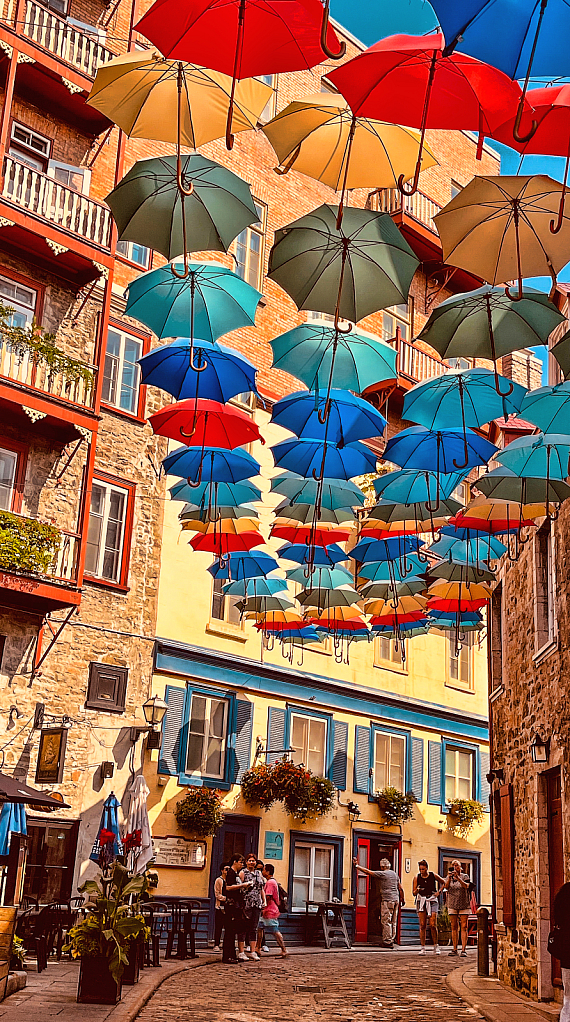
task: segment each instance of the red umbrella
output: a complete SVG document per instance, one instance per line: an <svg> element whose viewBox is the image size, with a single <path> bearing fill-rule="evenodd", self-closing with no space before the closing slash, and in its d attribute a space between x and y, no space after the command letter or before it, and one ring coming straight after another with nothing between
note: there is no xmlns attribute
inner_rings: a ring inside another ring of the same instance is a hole
<svg viewBox="0 0 570 1022"><path fill-rule="evenodd" d="M450 524L458 528L465 528L483 532L493 535L509 532L528 526L536 526L535 520L507 519L484 520L478 517L470 516L468 510L462 514L461 513L450 519Z"/></svg>
<svg viewBox="0 0 570 1022"><path fill-rule="evenodd" d="M387 615L375 616L370 619L371 626L396 626L403 623L421 620L425 619L425 612L421 611L412 611L408 613L398 614L395 613Z"/></svg>
<svg viewBox="0 0 570 1022"><path fill-rule="evenodd" d="M329 23L329 0L325 0L324 9L321 0L184 0L157 0L136 26L166 57L193 62L233 76L233 83L226 132L226 143L229 150L233 147L232 124L235 82L243 78L312 68L329 58L337 59L345 55L346 43L341 44Z"/></svg>
<svg viewBox="0 0 570 1022"><path fill-rule="evenodd" d="M328 78L347 100L355 115L417 127L421 130L421 139L414 179L409 190L405 189L403 175L399 179L398 186L403 195L411 195L417 190L425 132L427 128L454 129L479 131L478 159L481 154L484 135L488 135L515 111L522 95L519 85L501 71L465 54L459 53L444 54L446 43L441 32L426 36L393 35L380 41L330 74Z"/></svg>
<svg viewBox="0 0 570 1022"><path fill-rule="evenodd" d="M331 544L345 542L349 537L352 530L348 528L337 527L332 529L308 525L296 525L275 523L271 529L271 537L280 538L298 544L313 544L317 546L325 547Z"/></svg>
<svg viewBox="0 0 570 1022"><path fill-rule="evenodd" d="M427 610L439 610L458 613L479 609L487 605L488 599L470 600L445 599L437 597L431 597L428 599Z"/></svg>
<svg viewBox="0 0 570 1022"><path fill-rule="evenodd" d="M256 440L265 441L261 435L257 426L245 412L231 406L207 399L188 399L167 406L151 416L148 421L156 434L182 442L187 446L197 446L233 449Z"/></svg>
<svg viewBox="0 0 570 1022"><path fill-rule="evenodd" d="M263 537L258 531L244 532L240 534L228 533L222 533L218 531L194 536L189 543L195 551L215 553L218 557L224 557L231 553L239 551L248 551L264 543Z"/></svg>

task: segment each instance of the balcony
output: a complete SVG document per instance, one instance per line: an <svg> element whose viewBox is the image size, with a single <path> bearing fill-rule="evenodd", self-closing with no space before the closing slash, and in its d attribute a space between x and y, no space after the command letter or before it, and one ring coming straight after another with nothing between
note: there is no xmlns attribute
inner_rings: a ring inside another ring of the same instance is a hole
<svg viewBox="0 0 570 1022"><path fill-rule="evenodd" d="M8 0L4 4L2 19L15 27L16 31L90 79L94 78L97 68L111 59L116 55L104 46L95 35L86 34L52 11L31 0L25 0L23 7L23 20L16 24L18 0Z"/></svg>
<svg viewBox="0 0 570 1022"><path fill-rule="evenodd" d="M80 595L77 589L78 566L81 537L76 534L12 512L0 511L0 588L11 590L11 605L41 612L79 603Z"/></svg>
<svg viewBox="0 0 570 1022"><path fill-rule="evenodd" d="M444 374L449 368L448 364L428 354L407 341L398 338L397 345L398 349L397 366L398 377L403 377L416 383Z"/></svg>
<svg viewBox="0 0 570 1022"><path fill-rule="evenodd" d="M377 194L377 211L390 213L404 213L425 226L436 235L438 234L433 218L443 208L424 193L417 191L411 196L402 196L398 189L381 189Z"/></svg>

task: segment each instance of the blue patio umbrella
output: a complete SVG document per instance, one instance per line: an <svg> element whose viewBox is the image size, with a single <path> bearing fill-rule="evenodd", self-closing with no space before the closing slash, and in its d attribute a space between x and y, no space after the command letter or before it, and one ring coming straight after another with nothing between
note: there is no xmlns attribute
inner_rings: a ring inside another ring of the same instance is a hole
<svg viewBox="0 0 570 1022"><path fill-rule="evenodd" d="M214 262L188 264L188 276L179 277L184 273L183 263L170 263L135 278L127 287L128 296L125 312L146 325L159 337L188 337L212 341L238 328L254 324L256 310L262 294L230 269Z"/></svg>
<svg viewBox="0 0 570 1022"><path fill-rule="evenodd" d="M436 511L440 501L449 498L464 477L464 471L438 475L435 471L404 469L399 471L389 472L374 481L374 487L376 494L384 499L404 504L428 503L428 512L431 506Z"/></svg>
<svg viewBox="0 0 570 1022"><path fill-rule="evenodd" d="M364 504L365 496L357 485L348 480L324 477L322 483L321 506L333 510L341 508L350 508ZM293 503L314 504L318 491L319 483L312 478L307 480L296 472L287 471L271 479L271 490L287 497Z"/></svg>
<svg viewBox="0 0 570 1022"><path fill-rule="evenodd" d="M171 499L190 502L200 507L218 509L223 506L234 505L244 505L249 502L261 500L261 490L248 480L243 480L238 483L220 482L203 482L197 487L190 486L186 481L178 482L169 488Z"/></svg>
<svg viewBox="0 0 570 1022"><path fill-rule="evenodd" d="M343 446L318 440L292 438L278 443L271 447L276 467L280 467L295 471L308 478L320 476L347 479L376 470L377 455L361 443L357 442Z"/></svg>
<svg viewBox="0 0 570 1022"><path fill-rule="evenodd" d="M333 566L347 559L347 553L337 544L332 544L325 548L319 546L312 549L308 545L300 544L285 543L277 550L277 555L283 559L295 562L301 564L311 563L311 565L323 566Z"/></svg>
<svg viewBox="0 0 570 1022"><path fill-rule="evenodd" d="M455 625L457 619L455 614L446 611L434 609L430 609L429 613L429 617L436 621L443 621L450 620ZM467 624L481 624L483 620L483 615L477 611L475 612L465 612L460 615L460 622Z"/></svg>
<svg viewBox="0 0 570 1022"><path fill-rule="evenodd" d="M512 413L519 414L526 392L525 388L514 382L508 395L500 396L495 389L495 377L492 371L481 368L460 371L450 371L416 385L410 389L404 397L402 417L431 429L450 429L463 431L468 427L481 426L494 419L504 417Z"/></svg>
<svg viewBox="0 0 570 1022"><path fill-rule="evenodd" d="M520 437L510 443L496 455L496 460L520 476L540 477L552 479L566 480L568 473L570 453L570 434L540 434L533 436Z"/></svg>
<svg viewBox="0 0 570 1022"><path fill-rule="evenodd" d="M25 805L21 803L4 802L0 811L0 856L8 856L10 851L11 833L27 834L26 814Z"/></svg>
<svg viewBox="0 0 570 1022"><path fill-rule="evenodd" d="M486 464L497 451L497 446L470 430L464 434L463 430L432 430L422 426L413 426L399 432L388 441L383 456L387 460L403 468L412 469L434 469L441 474L454 474L458 465L467 468ZM467 442L468 464L464 466L465 438Z"/></svg>
<svg viewBox="0 0 570 1022"><path fill-rule="evenodd" d="M224 403L239 394L251 391L257 393L255 380L256 368L250 361L232 349L222 345L204 341L195 341L193 346L189 339L183 337L174 342L155 349L139 359L143 383L161 388L178 400L204 398Z"/></svg>
<svg viewBox="0 0 570 1022"><path fill-rule="evenodd" d="M307 323L301 325L270 341L274 357L273 366L288 372L306 385L311 391L324 390L329 386L361 393L373 384L396 378L396 349L378 339L364 336L355 331L348 333L339 333L333 328Z"/></svg>
<svg viewBox="0 0 570 1022"><path fill-rule="evenodd" d="M96 838L89 857L92 861L106 865L118 855L122 854L123 847L120 835L118 817L119 802L112 791L105 801L103 807L101 819ZM99 841L102 830L114 834L114 840L108 844L103 844Z"/></svg>
<svg viewBox="0 0 570 1022"><path fill-rule="evenodd" d="M232 553L225 559L223 565L216 561L206 569L215 579L230 580L250 579L264 577L279 569L279 563L275 558L265 551L259 550L254 550L247 552L240 552Z"/></svg>
<svg viewBox="0 0 570 1022"><path fill-rule="evenodd" d="M340 565L334 567L314 565L307 579L306 569L302 567L291 569L287 569L286 573L287 579L301 584L308 587L324 589L333 589L342 585L352 584L354 580L352 573Z"/></svg>
<svg viewBox="0 0 570 1022"><path fill-rule="evenodd" d="M255 578L241 579L225 583L222 587L223 595L241 597L258 597L273 596L280 593L285 593L288 591L286 579L281 578L259 577L253 577Z"/></svg>
<svg viewBox="0 0 570 1022"><path fill-rule="evenodd" d="M358 566L358 577L373 581L382 581L394 584L402 582L415 577L425 571L425 563L415 553L410 553L403 558L392 561L387 560L368 562Z"/></svg>
<svg viewBox="0 0 570 1022"><path fill-rule="evenodd" d="M567 434L570 426L570 381L552 386L548 386L529 391L522 402L521 411L521 417L535 425L545 433Z"/></svg>
<svg viewBox="0 0 570 1022"><path fill-rule="evenodd" d="M392 560L403 557L407 554L419 549L425 544L417 536L399 536L388 539L362 539L347 555L360 563Z"/></svg>
<svg viewBox="0 0 570 1022"><path fill-rule="evenodd" d="M369 403L346 390L332 389L330 395L330 407L328 424L321 422L326 402L326 391L316 392L303 391L292 394L282 399L273 406L272 421L288 429L298 437L304 439L329 440L341 445L368 438L382 436L386 423L385 418Z"/></svg>
<svg viewBox="0 0 570 1022"><path fill-rule="evenodd" d="M239 449L231 450L219 448L210 448L206 451L202 448L183 447L176 450L162 461L165 474L185 477L195 484L200 484L203 478L208 483L219 482L238 483L258 474L261 466L248 452Z"/></svg>

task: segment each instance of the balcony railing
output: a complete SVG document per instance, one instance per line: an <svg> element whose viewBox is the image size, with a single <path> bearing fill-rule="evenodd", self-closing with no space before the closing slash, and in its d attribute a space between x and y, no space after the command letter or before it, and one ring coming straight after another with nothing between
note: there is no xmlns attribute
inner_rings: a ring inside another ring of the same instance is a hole
<svg viewBox="0 0 570 1022"><path fill-rule="evenodd" d="M3 198L88 242L102 248L108 248L109 244L111 217L109 208L61 184L52 178L9 156L5 156L4 180L1 194Z"/></svg>
<svg viewBox="0 0 570 1022"><path fill-rule="evenodd" d="M48 364L34 358L32 354L22 354L13 350L0 334L0 376L45 395L64 400L81 407L91 409L94 403L97 367L85 362L85 370L89 370L82 376L72 367L77 366L77 361L70 358L70 367L68 373L63 369L56 371Z"/></svg>
<svg viewBox="0 0 570 1022"><path fill-rule="evenodd" d="M95 35L86 34L43 6L30 0L25 0L23 24L15 26L17 31L29 38L46 50L89 77L93 78L98 67L116 56L103 45ZM16 15L16 0L8 0L4 4L4 19L13 25Z"/></svg>
<svg viewBox="0 0 570 1022"><path fill-rule="evenodd" d="M375 195L376 207L380 212L396 213L403 210L405 213L426 226L437 235L437 228L432 218L443 208L422 192L418 191L411 196L402 196L398 189L382 189Z"/></svg>
<svg viewBox="0 0 570 1022"><path fill-rule="evenodd" d="M33 518L12 512L0 511L0 528L6 539L6 544L0 547L0 573L7 572L62 583L72 584L76 583L81 538L79 534L47 525Z"/></svg>
<svg viewBox="0 0 570 1022"><path fill-rule="evenodd" d="M424 381L443 374L449 367L446 363L439 360L419 349L409 342L399 339L398 344L397 370L398 374L416 382Z"/></svg>

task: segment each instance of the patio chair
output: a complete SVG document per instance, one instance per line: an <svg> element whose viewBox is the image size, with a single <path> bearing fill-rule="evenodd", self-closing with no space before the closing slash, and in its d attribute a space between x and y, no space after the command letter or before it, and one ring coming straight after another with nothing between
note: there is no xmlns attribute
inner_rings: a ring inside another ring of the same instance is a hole
<svg viewBox="0 0 570 1022"><path fill-rule="evenodd" d="M148 967L160 967L160 944L162 936L167 936L170 912L169 906L165 903L152 901L141 904L141 911L147 921L147 925L150 929L150 934L145 943L143 957L144 965Z"/></svg>

